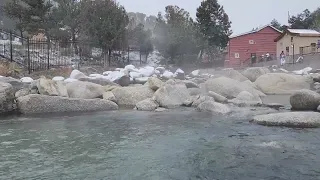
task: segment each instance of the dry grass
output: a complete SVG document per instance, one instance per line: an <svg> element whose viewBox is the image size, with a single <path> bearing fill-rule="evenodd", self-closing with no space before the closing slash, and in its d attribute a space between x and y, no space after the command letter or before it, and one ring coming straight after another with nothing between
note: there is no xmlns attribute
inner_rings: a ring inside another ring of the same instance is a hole
<svg viewBox="0 0 320 180"><path fill-rule="evenodd" d="M72 71L72 70L71 66L70 68L59 68L47 70L34 72L30 74L26 74L25 76L28 76L34 79L38 79L42 76L46 76L44 77L51 79L56 76L61 76L67 78L69 77Z"/></svg>
<svg viewBox="0 0 320 180"><path fill-rule="evenodd" d="M0 59L0 75L3 76L10 76L15 78L19 78L22 71L21 67L19 65L14 62L10 62L4 59Z"/></svg>

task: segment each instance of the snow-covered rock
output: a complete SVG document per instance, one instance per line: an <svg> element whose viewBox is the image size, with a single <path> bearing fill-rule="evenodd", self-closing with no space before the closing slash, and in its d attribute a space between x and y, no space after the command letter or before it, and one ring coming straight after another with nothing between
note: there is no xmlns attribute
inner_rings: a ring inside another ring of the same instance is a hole
<svg viewBox="0 0 320 180"><path fill-rule="evenodd" d="M139 72L130 72L129 75L130 77L134 79L135 78L139 78L144 76Z"/></svg>
<svg viewBox="0 0 320 180"><path fill-rule="evenodd" d="M287 69L280 68L279 70L285 73L286 73L290 72L286 70Z"/></svg>
<svg viewBox="0 0 320 180"><path fill-rule="evenodd" d="M158 67L155 69L161 73L164 73L166 69L163 67Z"/></svg>
<svg viewBox="0 0 320 180"><path fill-rule="evenodd" d="M126 65L124 69L132 72L134 71L138 71L137 70L134 65L127 65L127 67Z"/></svg>
<svg viewBox="0 0 320 180"><path fill-rule="evenodd" d="M199 76L200 72L200 70L195 70L191 72L191 76L195 77Z"/></svg>
<svg viewBox="0 0 320 180"><path fill-rule="evenodd" d="M68 78L64 80L64 82L69 83L77 81L80 81L77 79Z"/></svg>
<svg viewBox="0 0 320 180"><path fill-rule="evenodd" d="M70 75L71 80L72 79L76 79L87 78L87 76L83 73L78 70L73 70Z"/></svg>
<svg viewBox="0 0 320 180"><path fill-rule="evenodd" d="M118 71L114 71L112 72L107 76L103 77L113 82L118 80L124 76L125 76L127 75L123 72Z"/></svg>
<svg viewBox="0 0 320 180"><path fill-rule="evenodd" d="M296 71L294 71L292 72L298 75L307 75L311 70L312 72L312 68L310 67L306 67L306 68Z"/></svg>
<svg viewBox="0 0 320 180"><path fill-rule="evenodd" d="M173 78L174 74L173 73L169 71L165 71L162 75L162 77L169 79Z"/></svg>
<svg viewBox="0 0 320 180"><path fill-rule="evenodd" d="M154 67L148 66L145 67L140 69L139 70L139 71L142 75L144 77L151 77L155 72L155 71Z"/></svg>
<svg viewBox="0 0 320 180"><path fill-rule="evenodd" d="M110 74L111 73L113 72L111 71L107 71L103 72L103 75L106 76Z"/></svg>
<svg viewBox="0 0 320 180"><path fill-rule="evenodd" d="M24 77L20 79L22 81L20 82L26 83L30 83L34 81L31 77Z"/></svg>
<svg viewBox="0 0 320 180"><path fill-rule="evenodd" d="M141 77L139 78L135 78L135 82L139 84L144 84L148 81L149 77Z"/></svg>
<svg viewBox="0 0 320 180"><path fill-rule="evenodd" d="M56 76L51 79L54 81L64 81L66 79L64 77L60 76Z"/></svg>
<svg viewBox="0 0 320 180"><path fill-rule="evenodd" d="M100 74L91 74L90 73L89 78L104 78L104 76Z"/></svg>

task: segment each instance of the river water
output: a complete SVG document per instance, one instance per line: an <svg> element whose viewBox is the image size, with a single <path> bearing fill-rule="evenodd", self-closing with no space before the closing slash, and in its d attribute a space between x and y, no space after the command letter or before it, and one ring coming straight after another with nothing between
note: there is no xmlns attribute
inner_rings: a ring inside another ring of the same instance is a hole
<svg viewBox="0 0 320 180"><path fill-rule="evenodd" d="M274 127L266 127L248 123L249 115L214 116L210 114L196 112L192 110L179 110L162 113L127 111L93 113L77 115L44 116L32 117L8 117L0 121L0 179L80 179L141 180L145 179L156 180L233 180L237 179L242 180L278 180L282 179L299 180L320 179L320 129L294 129Z"/></svg>

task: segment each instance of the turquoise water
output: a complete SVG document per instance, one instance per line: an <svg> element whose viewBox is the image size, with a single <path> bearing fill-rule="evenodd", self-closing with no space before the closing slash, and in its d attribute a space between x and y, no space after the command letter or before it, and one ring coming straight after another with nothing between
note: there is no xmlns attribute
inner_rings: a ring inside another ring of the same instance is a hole
<svg viewBox="0 0 320 180"><path fill-rule="evenodd" d="M163 113L153 113L130 111L105 112L76 115L25 117L8 117L0 121L0 179L93 179L140 180L144 179L161 180L186 180L190 179L223 180L233 179L250 180L265 179L269 180L282 179L299 180L320 179L320 129L295 129L259 126L248 122L249 116L234 115L230 117L222 116L215 116L190 110L180 110Z"/></svg>

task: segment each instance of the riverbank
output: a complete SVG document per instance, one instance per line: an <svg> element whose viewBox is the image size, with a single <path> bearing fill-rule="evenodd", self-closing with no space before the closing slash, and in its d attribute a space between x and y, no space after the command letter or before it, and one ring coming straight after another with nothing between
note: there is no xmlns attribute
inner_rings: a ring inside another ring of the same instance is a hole
<svg viewBox="0 0 320 180"><path fill-rule="evenodd" d="M320 115L311 111L317 111L320 101L320 96L317 92L319 73L309 73L313 68L308 68L294 72L286 72L281 69L272 73L267 67L245 69L241 72L231 69L226 69L215 71L211 74L204 73L199 70L192 71L189 75L179 68L174 73L162 67L148 67L137 68L132 65L128 65L124 68L119 68L112 71L107 71L100 74L96 73L88 75L78 70L73 70L69 77L57 76L50 79L43 76L35 80L29 77L24 77L19 80L11 77L0 77L0 90L3 95L1 99L2 109L0 109L3 114L12 112L25 115L76 113L119 110L125 108L134 109L138 111L146 111L165 112L169 110L184 107L204 113L209 112L215 115L235 115L239 109L250 107L252 111L259 111L259 107L269 108L280 113L284 110L309 111L305 120L297 121L294 113L288 113L280 114L281 119L286 119L285 124L278 123L282 126L295 124L296 127L320 127ZM259 124L271 125L278 124L272 122L260 123L260 121L273 121L266 112L263 120L259 119Z"/></svg>

